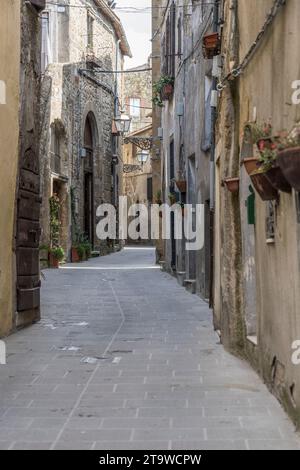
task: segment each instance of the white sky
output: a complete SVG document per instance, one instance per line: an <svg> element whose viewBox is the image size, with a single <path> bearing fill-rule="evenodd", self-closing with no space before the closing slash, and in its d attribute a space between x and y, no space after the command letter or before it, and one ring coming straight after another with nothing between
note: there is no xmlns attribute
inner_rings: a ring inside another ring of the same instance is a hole
<svg viewBox="0 0 300 470"><path fill-rule="evenodd" d="M125 68L131 68L146 63L151 51L151 10L147 13L126 13L116 9L115 11L122 21L133 55L133 59L125 58ZM138 8L151 7L151 0L116 0L117 8L132 7Z"/></svg>

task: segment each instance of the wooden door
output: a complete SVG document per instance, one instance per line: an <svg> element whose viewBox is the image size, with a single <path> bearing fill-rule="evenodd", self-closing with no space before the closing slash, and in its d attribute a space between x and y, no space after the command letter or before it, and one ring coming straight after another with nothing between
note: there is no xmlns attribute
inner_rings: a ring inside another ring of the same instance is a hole
<svg viewBox="0 0 300 470"><path fill-rule="evenodd" d="M22 156L21 154L19 176L19 186L17 204L16 250L17 268L17 311L24 313L28 312L30 319L39 319L40 315L40 286L39 263L40 217L40 207L41 203L40 192L40 185L39 166L38 155L30 146Z"/></svg>

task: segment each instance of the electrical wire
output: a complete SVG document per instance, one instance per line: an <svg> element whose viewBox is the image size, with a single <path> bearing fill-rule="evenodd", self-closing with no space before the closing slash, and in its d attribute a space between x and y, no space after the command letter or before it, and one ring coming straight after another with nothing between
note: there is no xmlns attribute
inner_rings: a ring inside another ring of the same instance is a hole
<svg viewBox="0 0 300 470"><path fill-rule="evenodd" d="M158 6L140 7L125 6L121 7L116 7L110 11L119 11L125 13L131 13L135 14L144 13L150 13L154 10L163 10L169 8L166 6ZM88 9L91 7L88 5L77 5L67 4L60 2L51 1L47 1L47 4L57 6L63 7L78 8ZM207 5L213 5L213 0L207 0L200 3L192 3L184 5L175 5L176 8L184 8L193 7L193 8L197 7L201 7Z"/></svg>
<svg viewBox="0 0 300 470"><path fill-rule="evenodd" d="M281 10L288 0L275 0L271 9L266 18L264 23L255 40L250 47L242 62L232 70L221 80L217 86L217 90L220 92L227 87L226 83L228 83L237 78L241 75L248 65L254 55L261 44L266 32L273 23L278 14Z"/></svg>

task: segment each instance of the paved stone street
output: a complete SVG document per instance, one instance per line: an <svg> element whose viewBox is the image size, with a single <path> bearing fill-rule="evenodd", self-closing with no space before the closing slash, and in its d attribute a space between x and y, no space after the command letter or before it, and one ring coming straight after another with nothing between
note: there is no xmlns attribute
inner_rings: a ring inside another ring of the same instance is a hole
<svg viewBox="0 0 300 470"><path fill-rule="evenodd" d="M206 304L197 297L188 293L171 277L154 266L154 251L150 249L132 249L77 265L68 265L59 270L46 270L42 290L43 318L40 323L7 338L8 366L0 366L0 449L246 449L300 449L300 442L288 418L257 376L247 364L225 352L212 328L211 314Z"/></svg>

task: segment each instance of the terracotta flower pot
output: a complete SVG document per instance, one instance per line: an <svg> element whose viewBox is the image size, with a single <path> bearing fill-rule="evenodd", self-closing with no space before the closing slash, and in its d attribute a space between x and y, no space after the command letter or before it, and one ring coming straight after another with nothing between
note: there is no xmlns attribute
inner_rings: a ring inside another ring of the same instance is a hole
<svg viewBox="0 0 300 470"><path fill-rule="evenodd" d="M249 158L244 158L242 162L248 174L249 175L250 175L257 170L260 164L258 158L256 157L247 157Z"/></svg>
<svg viewBox="0 0 300 470"><path fill-rule="evenodd" d="M281 169L278 165L276 165L270 169L265 173L266 177L275 189L276 189L283 192L290 193L291 191L291 186L287 180L286 179Z"/></svg>
<svg viewBox="0 0 300 470"><path fill-rule="evenodd" d="M81 260L80 259L77 248L76 247L72 247L71 253L71 257L72 263L77 263Z"/></svg>
<svg viewBox="0 0 300 470"><path fill-rule="evenodd" d="M161 93L161 97L163 101L167 101L168 100L172 97L174 89L173 85L171 83L164 85L164 86Z"/></svg>
<svg viewBox="0 0 300 470"><path fill-rule="evenodd" d="M211 33L213 34L205 35L203 38L203 53L204 57L208 59L212 59L212 58L220 53L220 38L218 33Z"/></svg>
<svg viewBox="0 0 300 470"><path fill-rule="evenodd" d="M277 158L277 162L279 166L282 171L284 176L289 183L296 191L300 191L300 147L295 147L293 148L289 148L285 150L279 152Z"/></svg>
<svg viewBox="0 0 300 470"><path fill-rule="evenodd" d="M52 253L50 253L49 256L49 264L51 268L53 268L58 269L59 267L59 261L58 259L54 257Z"/></svg>
<svg viewBox="0 0 300 470"><path fill-rule="evenodd" d="M178 189L181 193L186 193L187 185L186 181L184 180L176 180L175 183Z"/></svg>
<svg viewBox="0 0 300 470"><path fill-rule="evenodd" d="M225 177L224 182L227 188L231 193L235 193L239 191L239 185L240 179L236 177L237 178L226 178Z"/></svg>
<svg viewBox="0 0 300 470"><path fill-rule="evenodd" d="M250 175L250 177L253 185L263 201L267 201L274 200L278 198L278 193L276 189L275 189L267 178L265 173L261 172L255 172Z"/></svg>

